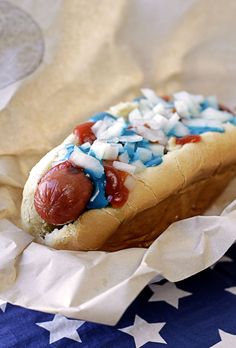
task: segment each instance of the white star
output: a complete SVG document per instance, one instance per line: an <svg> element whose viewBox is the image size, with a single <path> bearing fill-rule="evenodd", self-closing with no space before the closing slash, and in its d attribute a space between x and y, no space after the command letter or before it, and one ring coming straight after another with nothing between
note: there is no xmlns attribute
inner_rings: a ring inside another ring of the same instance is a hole
<svg viewBox="0 0 236 348"><path fill-rule="evenodd" d="M216 348L225 348L236 347L236 335L230 334L226 332L222 331L224 330L219 330L219 334L221 339L221 341L212 346L211 347L211 348L215 347Z"/></svg>
<svg viewBox="0 0 236 348"><path fill-rule="evenodd" d="M225 255L218 261L221 262L233 262L233 260L229 257L226 255Z"/></svg>
<svg viewBox="0 0 236 348"><path fill-rule="evenodd" d="M4 312L5 312L6 306L7 304L8 303L0 299L0 309Z"/></svg>
<svg viewBox="0 0 236 348"><path fill-rule="evenodd" d="M166 283L162 285L158 285L154 284L153 285L149 285L150 288L154 293L148 302L163 301L164 301L178 309L179 301L180 298L186 297L192 295L192 293L181 290L177 288L175 284L170 282L166 282Z"/></svg>
<svg viewBox="0 0 236 348"><path fill-rule="evenodd" d="M78 342L82 342L78 333L76 330L85 323L84 321L67 319L67 318L61 315L57 314L56 314L53 319L54 320L40 323L35 324L45 329L50 332L50 344L55 342L63 338L67 338Z"/></svg>
<svg viewBox="0 0 236 348"><path fill-rule="evenodd" d="M128 327L120 329L119 330L133 336L135 343L136 348L138 348L142 346L148 342L161 343L165 343L166 345L166 341L160 336L159 332L165 324L166 323L149 323L137 315L135 317L134 324Z"/></svg>
<svg viewBox="0 0 236 348"><path fill-rule="evenodd" d="M226 288L225 290L235 295L236 295L236 287L229 287L231 288Z"/></svg>
<svg viewBox="0 0 236 348"><path fill-rule="evenodd" d="M233 260L229 257L225 255L221 258L221 259L216 262L211 266L210 265L210 269L214 269L214 267L215 267L217 263L222 262L233 262Z"/></svg>

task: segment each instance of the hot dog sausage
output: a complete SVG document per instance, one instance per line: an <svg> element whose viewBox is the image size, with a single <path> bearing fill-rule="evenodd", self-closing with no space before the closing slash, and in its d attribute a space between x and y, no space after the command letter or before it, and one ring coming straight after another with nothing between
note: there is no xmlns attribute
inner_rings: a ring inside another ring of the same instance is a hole
<svg viewBox="0 0 236 348"><path fill-rule="evenodd" d="M76 220L85 209L88 202L92 194L93 185L89 178L85 174L82 169L75 167L68 161L56 165L47 172L46 172L39 182L35 193L34 200L35 209L43 220L52 225L61 225Z"/></svg>

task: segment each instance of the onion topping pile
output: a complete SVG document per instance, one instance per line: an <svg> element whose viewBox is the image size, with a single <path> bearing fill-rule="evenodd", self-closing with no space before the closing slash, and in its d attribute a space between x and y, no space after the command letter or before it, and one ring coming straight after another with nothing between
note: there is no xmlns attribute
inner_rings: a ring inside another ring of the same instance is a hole
<svg viewBox="0 0 236 348"><path fill-rule="evenodd" d="M236 124L236 119L232 111L218 103L216 97L211 96L205 98L201 95L193 95L184 91L176 93L170 96L158 97L152 89L142 89L142 96L130 102L122 103L112 107L106 112L99 113L90 118L88 122L76 127L74 131L75 139L74 143L66 144L64 149L58 155L53 165L69 160L73 165L83 168L85 173L90 177L94 185L94 191L86 209L102 208L108 206L111 202L106 193L106 168L110 167L110 185L115 182L111 175L118 172L126 173L122 182L126 188L131 189L130 175L134 175L149 167L153 167L162 163L164 155L168 152L190 143L196 143L201 141L201 134L208 132L224 132L226 123Z"/></svg>

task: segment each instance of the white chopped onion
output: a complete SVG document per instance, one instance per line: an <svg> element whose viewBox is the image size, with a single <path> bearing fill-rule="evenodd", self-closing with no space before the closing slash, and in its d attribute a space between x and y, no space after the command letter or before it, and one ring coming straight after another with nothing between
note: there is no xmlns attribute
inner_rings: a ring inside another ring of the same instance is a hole
<svg viewBox="0 0 236 348"><path fill-rule="evenodd" d="M96 137L99 138L99 136L109 128L114 122L115 121L110 118L102 120L100 120L95 123L91 128Z"/></svg>
<svg viewBox="0 0 236 348"><path fill-rule="evenodd" d="M169 109L166 109L163 103L158 103L153 109L154 113L159 114L163 116L167 117L169 113Z"/></svg>
<svg viewBox="0 0 236 348"><path fill-rule="evenodd" d="M142 126L146 123L144 119L142 118L140 119L136 119L132 120L131 125L134 127L142 125Z"/></svg>
<svg viewBox="0 0 236 348"><path fill-rule="evenodd" d="M153 109L153 105L149 100L145 99L141 99L139 103L139 109L142 115L142 116L147 112Z"/></svg>
<svg viewBox="0 0 236 348"><path fill-rule="evenodd" d="M113 167L121 171L127 172L131 174L133 174L135 171L136 167L133 165L122 162L116 161L113 162Z"/></svg>
<svg viewBox="0 0 236 348"><path fill-rule="evenodd" d="M162 128L162 129L167 125L168 121L168 119L160 114L156 114L153 119L152 121L154 121L156 123L156 128L152 127L151 128L155 129L159 129L157 127Z"/></svg>
<svg viewBox="0 0 236 348"><path fill-rule="evenodd" d="M177 122L177 123L172 130L175 135L175 136L180 137L182 137L190 134L190 132L188 128L182 123L181 122Z"/></svg>
<svg viewBox="0 0 236 348"><path fill-rule="evenodd" d="M141 172L146 169L146 167L141 160L137 160L132 163L135 167L135 173L137 173Z"/></svg>
<svg viewBox="0 0 236 348"><path fill-rule="evenodd" d="M158 102L158 98L156 94L152 89L144 88L142 89L141 90L141 91L145 98L147 98L147 101L148 99L151 103L156 104Z"/></svg>
<svg viewBox="0 0 236 348"><path fill-rule="evenodd" d="M157 96L155 92L152 89L144 88L142 89L141 90L142 94L146 97L148 101L149 101L154 105L158 104L159 103L163 104L164 105L168 104L161 98Z"/></svg>
<svg viewBox="0 0 236 348"><path fill-rule="evenodd" d="M144 120L149 120L153 118L155 114L154 114L153 110L149 110L151 111L146 111L143 115Z"/></svg>
<svg viewBox="0 0 236 348"><path fill-rule="evenodd" d="M173 129L178 122L180 118L178 114L176 113L174 113L168 121L166 125L164 126L164 130L166 134L172 129Z"/></svg>
<svg viewBox="0 0 236 348"><path fill-rule="evenodd" d="M139 135L123 135L125 136L120 136L119 139L120 142L128 142L132 143L141 141L142 139L143 141L143 137Z"/></svg>
<svg viewBox="0 0 236 348"><path fill-rule="evenodd" d="M101 160L102 159L109 160L113 160L117 158L118 156L120 147L122 147L122 145L120 144L115 144L107 143L103 141L97 140L95 140L91 147L91 151L94 152L95 155L97 159Z"/></svg>
<svg viewBox="0 0 236 348"><path fill-rule="evenodd" d="M190 118L191 116L190 112L189 111L188 106L186 102L182 100L177 100L174 102L174 106L177 112L181 117L186 118Z"/></svg>
<svg viewBox="0 0 236 348"><path fill-rule="evenodd" d="M154 156L163 156L164 154L164 146L159 144L150 144L149 147L152 152Z"/></svg>
<svg viewBox="0 0 236 348"><path fill-rule="evenodd" d="M134 189L135 185L135 183L136 183L134 178L130 175L128 175L125 180L124 182L124 186L130 191L132 191Z"/></svg>
<svg viewBox="0 0 236 348"><path fill-rule="evenodd" d="M106 144L108 145L105 149L104 155L103 158L105 160L113 160L117 158L119 153L119 147L114 144Z"/></svg>
<svg viewBox="0 0 236 348"><path fill-rule="evenodd" d="M204 99L202 96L198 96L190 94L185 91L182 91L174 94L174 99L180 101L178 100L183 101L187 104L188 108L189 111L192 117L196 117L199 116L200 111L200 107L199 103L202 101L204 101Z"/></svg>
<svg viewBox="0 0 236 348"><path fill-rule="evenodd" d="M201 111L201 116L202 116L206 119L210 120L214 120L222 122L230 121L229 120L233 118L232 114L229 113L224 111L217 110L211 107L206 108L202 113Z"/></svg>
<svg viewBox="0 0 236 348"><path fill-rule="evenodd" d="M109 139L113 137L119 137L121 134L125 126L125 123L124 118L121 117L119 118L113 122L114 123L97 137L97 138L101 140L105 140Z"/></svg>
<svg viewBox="0 0 236 348"><path fill-rule="evenodd" d="M146 148L138 147L136 151L136 153L138 157L142 162L146 162L152 159L152 151Z"/></svg>
<svg viewBox="0 0 236 348"><path fill-rule="evenodd" d="M144 138L150 141L154 142L158 141L162 143L165 139L165 135L163 131L161 130L153 130L143 126L138 126L137 128L136 126L137 133L143 136L143 138Z"/></svg>
<svg viewBox="0 0 236 348"><path fill-rule="evenodd" d="M138 108L135 109L130 112L128 117L130 122L132 123L134 120L142 119L142 116Z"/></svg>
<svg viewBox="0 0 236 348"><path fill-rule="evenodd" d="M119 157L119 161L126 163L130 162L129 161L129 156L127 152L122 153Z"/></svg>
<svg viewBox="0 0 236 348"><path fill-rule="evenodd" d="M77 166L79 166L85 169L91 170L97 178L103 177L102 176L104 172L104 169L101 163L97 159L93 157L83 153L79 148L75 147L75 148L69 159L71 163Z"/></svg>
<svg viewBox="0 0 236 348"><path fill-rule="evenodd" d="M223 125L222 124L220 121L210 120L205 119L201 118L197 118L193 119L183 120L183 122L186 126L195 127L207 127L222 128Z"/></svg>
<svg viewBox="0 0 236 348"><path fill-rule="evenodd" d="M86 150L90 148L91 144L88 142L84 143L80 146L83 150Z"/></svg>

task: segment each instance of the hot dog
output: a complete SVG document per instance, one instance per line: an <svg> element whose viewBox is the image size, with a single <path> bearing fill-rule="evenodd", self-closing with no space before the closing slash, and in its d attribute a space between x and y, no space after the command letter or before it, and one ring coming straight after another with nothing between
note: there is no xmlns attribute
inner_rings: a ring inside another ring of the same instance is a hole
<svg viewBox="0 0 236 348"><path fill-rule="evenodd" d="M37 212L43 220L52 225L64 225L77 219L85 209L92 193L92 182L84 173L81 169L72 165L68 160L53 167L43 175L38 184L34 197L34 204Z"/></svg>
<svg viewBox="0 0 236 348"><path fill-rule="evenodd" d="M236 173L236 155L234 149L236 142L236 123L233 111L217 103L216 99L212 97L195 96L183 91L172 96L158 97L152 90L143 90L144 96L129 103L122 103L110 108L107 112L97 114L81 125L76 126L72 134L60 145L48 153L32 170L24 189L22 205L22 220L24 228L36 236L38 241L56 248L75 250L117 250L129 247L147 247L174 221L202 213L224 188Z"/></svg>

